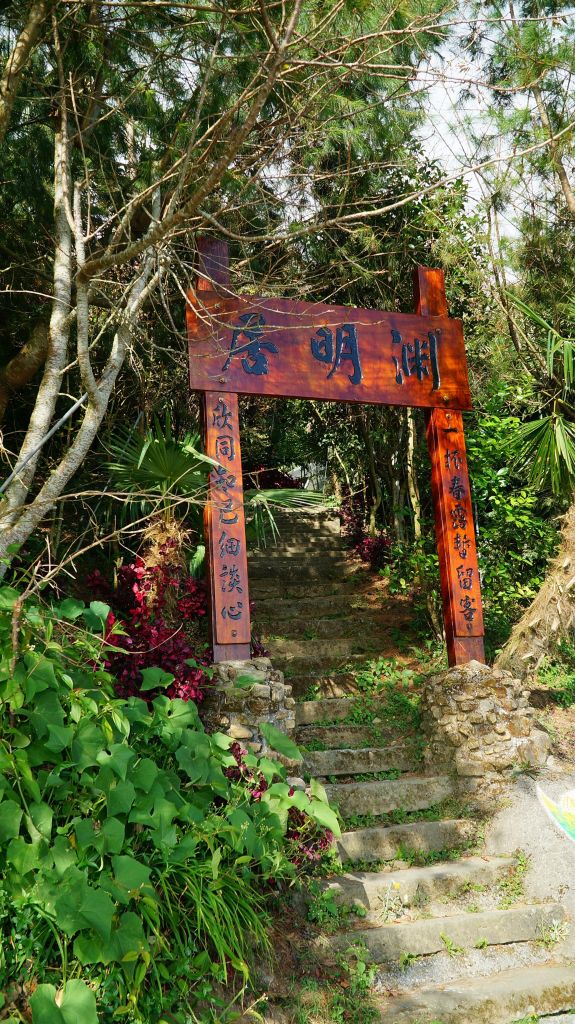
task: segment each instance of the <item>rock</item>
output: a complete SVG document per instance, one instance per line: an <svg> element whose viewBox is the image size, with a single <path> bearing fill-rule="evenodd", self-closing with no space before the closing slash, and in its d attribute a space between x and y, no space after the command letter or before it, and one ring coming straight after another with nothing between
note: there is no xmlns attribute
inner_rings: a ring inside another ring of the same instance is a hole
<svg viewBox="0 0 575 1024"><path fill-rule="evenodd" d="M253 735L253 731L245 726L238 723L232 723L228 730L228 735L237 740L246 739L251 739Z"/></svg>
<svg viewBox="0 0 575 1024"><path fill-rule="evenodd" d="M249 689L250 696L254 697L258 697L262 698L269 699L271 691L270 686L264 683L254 683Z"/></svg>
<svg viewBox="0 0 575 1024"><path fill-rule="evenodd" d="M469 792L470 786L482 797L498 789L503 781L510 778L512 769L518 760L537 765L544 764L549 751L549 741L535 725L532 709L527 705L524 685L504 670L493 671L489 666L472 662L450 669L426 680L422 688L421 701L423 728L427 738L425 761L434 771L449 770L455 765L460 782L460 792Z"/></svg>
<svg viewBox="0 0 575 1024"><path fill-rule="evenodd" d="M551 740L547 733L540 730L534 729L529 737L520 740L517 746L517 753L520 761L535 766L541 766L545 764L551 747Z"/></svg>
<svg viewBox="0 0 575 1024"><path fill-rule="evenodd" d="M306 781L297 776L288 776L286 780L287 784L295 789L305 791L307 787Z"/></svg>

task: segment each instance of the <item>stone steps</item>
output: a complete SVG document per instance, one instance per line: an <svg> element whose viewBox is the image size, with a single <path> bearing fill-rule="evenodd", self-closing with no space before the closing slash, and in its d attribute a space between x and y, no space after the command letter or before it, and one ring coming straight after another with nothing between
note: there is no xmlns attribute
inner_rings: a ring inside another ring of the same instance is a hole
<svg viewBox="0 0 575 1024"><path fill-rule="evenodd" d="M253 578L250 571L250 595L253 599L262 603L266 600L297 600L310 597L309 581L300 581L299 576L290 570L289 574L282 579L268 573L268 577L261 577ZM324 614L330 610L329 601L332 596L338 597L356 594L358 589L357 582L351 574L342 580L328 580L314 583L313 592L316 596L316 614L319 609Z"/></svg>
<svg viewBox="0 0 575 1024"><path fill-rule="evenodd" d="M293 686L292 677L307 676L307 686L313 685L318 678L341 677L344 673L348 678L334 679L334 685L339 684L342 689L350 682L350 677L354 669L361 669L365 667L366 662L379 657L392 657L396 649L392 638L381 637L377 652L372 645L374 641L366 640L354 641L350 639L328 641L306 640L284 640L280 638L269 639L267 644L274 666L285 673L287 681Z"/></svg>
<svg viewBox="0 0 575 1024"><path fill-rule="evenodd" d="M390 642L395 634L397 626L391 627L385 614L380 611L370 609L346 614L338 618L313 619L308 615L277 621L271 616L265 619L258 617L257 624L263 636L280 634L284 639L303 640L312 637L320 640L328 638L347 639L357 638L367 631L372 639L385 639L386 643Z"/></svg>
<svg viewBox="0 0 575 1024"><path fill-rule="evenodd" d="M546 964L513 969L484 977L467 978L445 985L431 986L394 999L378 998L380 1024L462 1024L508 1024L523 1017L541 1013L549 1014L567 1011L575 1007L575 967L552 962Z"/></svg>
<svg viewBox="0 0 575 1024"><path fill-rule="evenodd" d="M404 743L393 746L374 748L352 749L334 749L323 751L305 752L303 763L304 771L311 775L324 777L329 776L350 776L362 774L373 774L393 770L407 772L417 770L418 760L406 748Z"/></svg>
<svg viewBox="0 0 575 1024"><path fill-rule="evenodd" d="M294 619L307 618L310 623L319 616L318 621L340 620L350 614L356 614L372 612L380 614L381 596L378 592L368 591L364 593L352 592L329 596L329 605L325 608L319 604L317 597L309 598L309 586L305 595L299 599L277 598L271 606L263 604L256 609L255 617L258 622L267 623Z"/></svg>
<svg viewBox="0 0 575 1024"><path fill-rule="evenodd" d="M263 557L273 558L287 555L300 554L305 555L332 551L340 553L349 551L349 546L345 538L334 534L327 536L318 531L316 535L299 534L299 536L292 531L289 535L281 532L277 542L271 542L266 546L252 548L248 552L248 559Z"/></svg>
<svg viewBox="0 0 575 1024"><path fill-rule="evenodd" d="M337 850L342 862L378 862L397 859L401 848L417 851L420 855L459 847L472 839L476 830L474 823L467 819L446 819L439 821L425 821L381 827L364 828L356 831L343 832L337 843Z"/></svg>
<svg viewBox="0 0 575 1024"><path fill-rule="evenodd" d="M320 722L336 722L347 718L352 711L357 702L349 698L339 698L334 699L321 699L313 701L300 702L296 707L296 725L301 726L314 724ZM384 711L387 701L383 698L370 698L370 709L377 713L380 709Z"/></svg>
<svg viewBox="0 0 575 1024"><path fill-rule="evenodd" d="M295 740L298 745L305 749L309 744L320 745L326 750L351 749L362 749L368 747L373 747L376 743L380 744L384 741L392 741L397 739L397 734L391 730L378 725L350 725L340 726L301 726L296 728Z"/></svg>
<svg viewBox="0 0 575 1024"><path fill-rule="evenodd" d="M463 852L479 839L479 825L470 819L454 818L361 828L344 831L336 846L344 871L319 882L341 908L345 930L312 940L311 960L332 963L356 942L367 948L371 961L381 966L375 980L374 1004L381 1024L509 1024L533 1013L561 1013L575 1007L575 967L558 961L568 953L557 946L552 953L536 940L561 924L566 916L560 904L514 905L508 910L495 909L501 898L500 881L512 879L517 862L513 856L484 857ZM296 704L296 742L303 748L303 771L315 777L343 779L324 786L328 797L345 821L403 812L417 818L454 795L454 781L449 774L417 774L417 736L400 734L388 715L386 698L372 699L364 716L355 673L373 659L389 656L410 667L410 659L398 654L396 632L411 637L409 601L397 597L395 620L382 610L386 588L360 561L347 556L338 521L332 514L290 517L282 514L276 518L281 532L279 545L250 554L251 595L256 604L256 626L267 641L274 667L284 671L296 697L311 692L322 698ZM501 724L494 714L484 743L497 745ZM361 781L352 777L398 772L399 778ZM361 905L363 912L351 926L348 909ZM424 713L434 714L434 700ZM416 866L417 854L426 866ZM437 856L452 858L436 863Z"/></svg>
<svg viewBox="0 0 575 1024"><path fill-rule="evenodd" d="M362 942L369 951L372 963L400 962L401 955L407 953L414 957L426 957L445 952L450 944L452 949L456 947L461 952L476 948L479 942L482 947L535 941L551 927L565 919L565 911L558 902L545 905L524 906L503 910L492 910L474 914L453 914L445 916L383 925L379 927L355 929L332 936L320 936L313 945L322 958L333 959L334 954L345 951L352 942Z"/></svg>
<svg viewBox="0 0 575 1024"><path fill-rule="evenodd" d="M299 536L304 532L307 534L319 532L319 533L340 535L341 529L339 516L322 513L316 514L305 511L298 511L288 515L280 511L274 513L274 520L278 529L282 534L291 532Z"/></svg>
<svg viewBox="0 0 575 1024"><path fill-rule="evenodd" d="M503 873L513 866L515 860L511 857L487 858L475 857L463 857L458 860L424 867L412 867L394 871L372 872L349 872L325 881L322 887L332 892L337 904L351 906L357 903L373 914L371 919L378 923L377 915L382 913L382 900L397 891L405 906L411 905L415 899L453 895L467 885L493 885Z"/></svg>
<svg viewBox="0 0 575 1024"><path fill-rule="evenodd" d="M296 672L292 666L289 672L289 682L292 688L293 696L297 698L305 698L311 691L323 693L326 699L358 697L360 693L354 672L347 670L322 674L321 670L313 673ZM360 660L365 664L365 657Z"/></svg>
<svg viewBox="0 0 575 1024"><path fill-rule="evenodd" d="M329 801L337 807L342 817L346 818L355 815L382 815L401 808L407 811L421 810L436 805L453 794L453 782L448 776L415 776L396 780L384 781L356 782L343 784L330 784L325 787Z"/></svg>

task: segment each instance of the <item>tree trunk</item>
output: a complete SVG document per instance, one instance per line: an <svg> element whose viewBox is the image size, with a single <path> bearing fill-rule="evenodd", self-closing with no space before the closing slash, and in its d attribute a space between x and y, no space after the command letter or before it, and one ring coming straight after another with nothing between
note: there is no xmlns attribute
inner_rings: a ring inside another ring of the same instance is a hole
<svg viewBox="0 0 575 1024"><path fill-rule="evenodd" d="M0 371L0 425L2 422L7 406L12 394L22 388L31 381L38 370L44 365L48 347L48 324L40 322L33 328L30 338L19 352Z"/></svg>
<svg viewBox="0 0 575 1024"><path fill-rule="evenodd" d="M534 671L560 640L569 638L575 622L575 501L570 507L564 519L561 542L558 554L551 564L542 587L530 606L516 625L496 662L497 667L511 671L520 678Z"/></svg>
<svg viewBox="0 0 575 1024"><path fill-rule="evenodd" d="M15 99L17 94L23 72L30 57L31 52L37 43L46 24L49 13L53 4L44 0L39 0L31 5L26 22L22 29L14 46L9 55L0 78L0 142L4 139Z"/></svg>

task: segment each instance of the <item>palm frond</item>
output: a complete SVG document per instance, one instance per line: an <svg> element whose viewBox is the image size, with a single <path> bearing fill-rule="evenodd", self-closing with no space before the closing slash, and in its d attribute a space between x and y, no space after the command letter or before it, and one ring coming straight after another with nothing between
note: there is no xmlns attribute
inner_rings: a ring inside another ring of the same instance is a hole
<svg viewBox="0 0 575 1024"><path fill-rule="evenodd" d="M558 413L554 413L523 425L518 431L517 450L519 458L529 469L529 478L532 485L542 489L549 489L556 494L562 494L575 488L575 425Z"/></svg>
<svg viewBox="0 0 575 1024"><path fill-rule="evenodd" d="M540 328L545 342L546 361L547 371L550 377L554 375L556 368L556 357L559 356L563 381L565 388L570 389L575 381L575 337L565 337L535 310L524 302L512 292L507 291L507 296L512 305L516 307L529 321ZM575 299L569 301L568 308L573 311L573 319L575 319Z"/></svg>
<svg viewBox="0 0 575 1024"><path fill-rule="evenodd" d="M271 534L271 539L275 544L281 535L273 514L273 509L293 510L301 512L308 511L316 511L335 507L335 500L319 492L287 488L278 488L266 490L247 490L244 495L244 505L247 519L257 542L258 546L267 546L266 528Z"/></svg>

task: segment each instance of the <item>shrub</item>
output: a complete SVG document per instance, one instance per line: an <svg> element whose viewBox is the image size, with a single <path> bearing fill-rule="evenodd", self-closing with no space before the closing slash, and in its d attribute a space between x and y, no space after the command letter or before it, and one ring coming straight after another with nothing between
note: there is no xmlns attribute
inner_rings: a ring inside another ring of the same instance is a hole
<svg viewBox="0 0 575 1024"><path fill-rule="evenodd" d="M29 600L21 608L17 590L0 587L0 880L0 989L6 1002L2 1013L31 1016L34 1024L78 1018L85 1024L118 1020L149 1022L168 1014L190 1014L198 999L214 1002L213 984L235 978L245 985L254 958L266 950L265 890L276 880L293 878L295 871L290 820L294 808L321 829L337 830L337 821L316 784L311 797L287 786L284 769L272 760L238 752L224 734L205 735L194 703L159 695L149 704L137 697L120 698L114 691L114 678L105 670L108 605L95 601L88 607L71 598L48 610ZM157 668L142 669L142 690L146 693L173 686L173 676ZM73 979L58 993L63 978Z"/></svg>
<svg viewBox="0 0 575 1024"><path fill-rule="evenodd" d="M106 666L116 680L115 687L119 697L138 696L141 691L144 669L157 666L173 675L174 679L167 696L200 702L209 679L207 649L200 650L197 625L207 615L207 596L204 584L189 575L186 568L174 555L174 542L168 540L160 546L158 564L146 564L141 557L119 567L115 589L97 570L87 578L89 592L107 601L113 608L108 617L108 639L114 638L114 649L109 652Z"/></svg>

